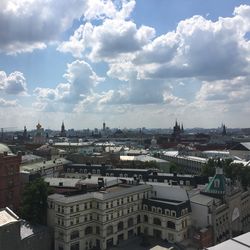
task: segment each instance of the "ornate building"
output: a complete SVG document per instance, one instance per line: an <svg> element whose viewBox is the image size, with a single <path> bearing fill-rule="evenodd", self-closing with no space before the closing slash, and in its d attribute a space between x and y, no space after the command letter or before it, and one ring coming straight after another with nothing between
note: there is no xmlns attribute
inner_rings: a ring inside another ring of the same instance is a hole
<svg viewBox="0 0 250 250"><path fill-rule="evenodd" d="M34 138L34 141L32 141L36 144L44 144L46 140L46 138L44 136L44 130L39 122L38 123L36 126L36 130Z"/></svg>

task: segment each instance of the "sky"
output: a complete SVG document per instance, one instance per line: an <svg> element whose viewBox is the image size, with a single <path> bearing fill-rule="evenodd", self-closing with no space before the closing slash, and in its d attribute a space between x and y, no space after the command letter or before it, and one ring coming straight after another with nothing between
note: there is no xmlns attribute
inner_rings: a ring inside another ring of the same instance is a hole
<svg viewBox="0 0 250 250"><path fill-rule="evenodd" d="M250 2L241 0L111 0L0 0L0 128L14 127L21 129L26 125L28 130L34 129L39 121L44 128L59 129L63 121L67 129L101 128L104 121L110 128L168 128L173 126L176 119L184 124L185 128L200 127L208 128L219 127L223 122L228 127L250 127Z"/></svg>

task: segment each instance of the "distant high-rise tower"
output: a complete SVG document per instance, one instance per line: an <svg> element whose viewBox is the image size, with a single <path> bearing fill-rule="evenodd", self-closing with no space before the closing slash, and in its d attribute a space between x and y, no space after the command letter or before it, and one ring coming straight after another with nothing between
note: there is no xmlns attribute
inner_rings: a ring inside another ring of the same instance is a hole
<svg viewBox="0 0 250 250"><path fill-rule="evenodd" d="M226 127L225 124L222 124L222 134L223 136L227 135Z"/></svg>
<svg viewBox="0 0 250 250"><path fill-rule="evenodd" d="M106 129L106 125L104 121L103 123L103 131L107 130Z"/></svg>
<svg viewBox="0 0 250 250"><path fill-rule="evenodd" d="M62 137L66 137L66 134L64 122L62 122L60 136Z"/></svg>
<svg viewBox="0 0 250 250"><path fill-rule="evenodd" d="M25 125L24 127L23 136L23 140L26 140L27 138L27 129Z"/></svg>

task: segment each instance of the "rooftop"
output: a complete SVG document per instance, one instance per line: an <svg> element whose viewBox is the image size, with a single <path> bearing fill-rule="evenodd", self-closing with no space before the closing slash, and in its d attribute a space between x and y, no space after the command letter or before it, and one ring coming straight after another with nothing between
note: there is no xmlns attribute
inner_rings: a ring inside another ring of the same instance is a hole
<svg viewBox="0 0 250 250"><path fill-rule="evenodd" d="M106 200L117 197L121 197L124 195L129 194L140 191L145 190L150 188L150 185L136 185L138 186L132 185L119 185L114 187L108 188L104 191L91 192L84 194L77 195L71 196L67 196L60 194L53 194L48 197L49 200L53 200L60 203L66 204L70 204L76 202L80 202L84 200L96 198L94 199L105 200Z"/></svg>
<svg viewBox="0 0 250 250"><path fill-rule="evenodd" d="M36 162L28 164L23 164L20 168L21 171L30 172L38 171L42 169L46 169L58 166L64 164L70 163L71 162L63 158L57 158L59 159L48 161Z"/></svg>
<svg viewBox="0 0 250 250"><path fill-rule="evenodd" d="M212 204L215 200L216 203L219 202L219 199L214 198L206 195L201 194L197 194L195 195L190 198L190 202L193 203L195 203L200 204L205 206L212 205Z"/></svg>
<svg viewBox="0 0 250 250"><path fill-rule="evenodd" d="M212 247L206 248L209 250L236 250L234 249L241 250L245 250L250 248L250 232L249 232L247 233L246 233L237 237L233 238L221 243L216 245Z"/></svg>
<svg viewBox="0 0 250 250"><path fill-rule="evenodd" d="M19 217L11 210L7 207L0 210L0 227L11 223L17 222L19 219Z"/></svg>
<svg viewBox="0 0 250 250"><path fill-rule="evenodd" d="M8 154L12 154L12 152L8 146L6 144L0 143L0 154L4 154L2 153L7 152Z"/></svg>

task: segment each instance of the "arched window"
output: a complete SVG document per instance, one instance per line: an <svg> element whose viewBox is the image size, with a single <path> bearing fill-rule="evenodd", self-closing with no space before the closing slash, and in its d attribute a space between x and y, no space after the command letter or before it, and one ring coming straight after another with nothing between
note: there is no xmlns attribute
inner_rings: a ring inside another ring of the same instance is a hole
<svg viewBox="0 0 250 250"><path fill-rule="evenodd" d="M113 226L111 225L110 224L107 228L107 236L111 235L112 233L113 235Z"/></svg>
<svg viewBox="0 0 250 250"><path fill-rule="evenodd" d="M119 222L117 228L118 228L118 232L119 231L123 230L124 226L124 224L121 220L121 222Z"/></svg>
<svg viewBox="0 0 250 250"><path fill-rule="evenodd" d="M167 223L167 227L171 229L175 229L175 223L171 221L168 221Z"/></svg>
<svg viewBox="0 0 250 250"><path fill-rule="evenodd" d="M162 226L161 225L161 220L158 218L154 218L153 220L153 224L158 225Z"/></svg>
<svg viewBox="0 0 250 250"><path fill-rule="evenodd" d="M128 221L128 227L132 227L134 223L133 220L133 218L129 218Z"/></svg>
<svg viewBox="0 0 250 250"><path fill-rule="evenodd" d="M146 215L144 215L144 222L148 222L148 216Z"/></svg>
<svg viewBox="0 0 250 250"><path fill-rule="evenodd" d="M92 234L92 230L93 232L92 227L89 226L85 228L85 235L87 235Z"/></svg>
<svg viewBox="0 0 250 250"><path fill-rule="evenodd" d="M72 232L71 231L70 238L72 240L73 240L77 238L79 238L79 231L77 230Z"/></svg>

